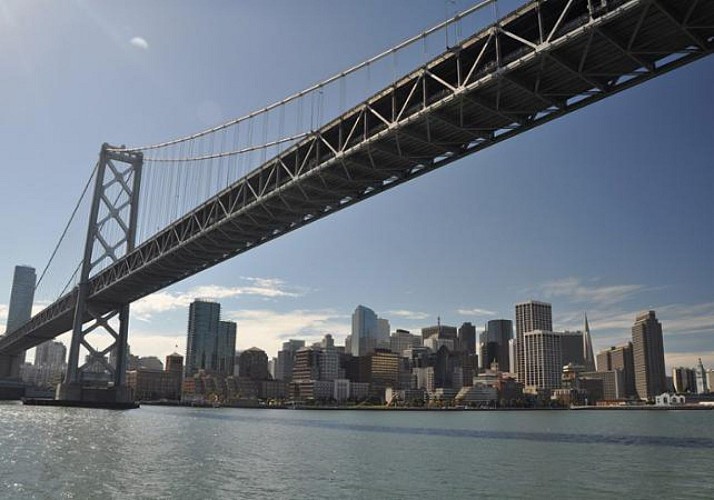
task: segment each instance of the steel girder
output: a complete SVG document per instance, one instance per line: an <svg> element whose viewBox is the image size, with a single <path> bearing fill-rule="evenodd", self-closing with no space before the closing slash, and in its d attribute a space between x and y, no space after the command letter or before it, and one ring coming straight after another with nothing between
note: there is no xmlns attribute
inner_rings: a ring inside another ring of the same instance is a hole
<svg viewBox="0 0 714 500"><path fill-rule="evenodd" d="M534 0L408 75L326 125L279 156L272 159L168 227L90 280L88 296L97 302L130 302L304 225L458 159L712 53L714 46L714 2L691 0ZM42 321L23 329L27 335L56 335L61 322Z"/></svg>

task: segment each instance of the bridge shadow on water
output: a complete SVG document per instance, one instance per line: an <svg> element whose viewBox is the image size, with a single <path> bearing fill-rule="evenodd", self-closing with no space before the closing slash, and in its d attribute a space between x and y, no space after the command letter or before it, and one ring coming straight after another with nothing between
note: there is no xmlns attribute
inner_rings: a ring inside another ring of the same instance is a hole
<svg viewBox="0 0 714 500"><path fill-rule="evenodd" d="M257 416L241 415L223 410L204 410L195 413L193 417L250 423L266 423L283 426L328 429L346 431L448 437L467 439L515 440L539 442L579 444L607 444L623 446L647 446L695 449L714 449L714 439L709 438L642 435L576 433L538 432L495 430L433 428L429 427L406 427L390 425L360 424L317 419L295 418L281 418L266 416ZM265 410L254 410L261 413Z"/></svg>

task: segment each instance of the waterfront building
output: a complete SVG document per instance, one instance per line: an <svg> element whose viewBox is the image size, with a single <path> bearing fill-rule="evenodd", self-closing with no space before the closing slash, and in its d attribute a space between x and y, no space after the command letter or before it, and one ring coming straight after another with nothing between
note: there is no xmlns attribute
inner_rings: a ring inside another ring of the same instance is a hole
<svg viewBox="0 0 714 500"><path fill-rule="evenodd" d="M666 392L655 396L655 406L670 406L683 405L687 402L685 396L682 395L670 394Z"/></svg>
<svg viewBox="0 0 714 500"><path fill-rule="evenodd" d="M127 384L133 391L135 400L144 401L160 400L164 399L178 401L181 397L183 362L183 358L180 354L174 353L166 356L166 370L162 369L140 368L136 370L131 370L127 372Z"/></svg>
<svg viewBox="0 0 714 500"><path fill-rule="evenodd" d="M534 330L523 333L523 351L524 383L526 391L533 392L560 388L563 363L561 345L562 334L556 332L540 330Z"/></svg>
<svg viewBox="0 0 714 500"><path fill-rule="evenodd" d="M186 355L185 376L190 377L201 370L226 376L232 375L234 371L235 357L236 327L235 323L220 320L220 304L204 300L196 300L189 305L189 312Z"/></svg>
<svg viewBox="0 0 714 500"><path fill-rule="evenodd" d="M474 385L462 388L457 394L455 398L456 402L467 406L478 407L496 407L499 400L499 396L497 388L493 385L475 384Z"/></svg>
<svg viewBox="0 0 714 500"><path fill-rule="evenodd" d="M597 371L609 371L614 370L622 372L622 378L623 384L621 392L622 398L629 398L636 397L634 364L632 343L628 342L618 346L613 346L607 349L598 352L597 357Z"/></svg>
<svg viewBox="0 0 714 500"><path fill-rule="evenodd" d="M515 305L516 327L516 339L514 352L515 364L515 368L510 368L516 372L518 382L525 382L526 372L524 353L524 333L537 330L551 332L553 331L552 319L552 307L549 303L532 300ZM558 381L560 377L560 368L558 371Z"/></svg>
<svg viewBox="0 0 714 500"><path fill-rule="evenodd" d="M282 400L288 397L287 383L280 380L263 380L255 383L258 384L257 396L261 399L268 400Z"/></svg>
<svg viewBox="0 0 714 500"><path fill-rule="evenodd" d="M607 371L585 371L579 374L579 379L597 379L602 381L602 399L611 401L616 400L626 399L626 396L624 388L624 372L620 370L611 370ZM596 401L590 400L590 404L594 404Z"/></svg>
<svg viewBox="0 0 714 500"><path fill-rule="evenodd" d="M661 323L657 320L655 311L648 311L637 315L632 331L633 354L635 374L635 385L638 397L643 400L653 400L655 396L664 393L667 387L666 381L663 340Z"/></svg>
<svg viewBox="0 0 714 500"><path fill-rule="evenodd" d="M294 401L306 402L311 401L327 402L332 400L335 392L334 381L306 380L293 379L289 386L289 397Z"/></svg>
<svg viewBox="0 0 714 500"><path fill-rule="evenodd" d="M209 373L205 370L201 369L191 376L183 379L181 389L181 401L188 403L201 403L225 401L228 392L227 387L226 378L221 375ZM234 384L230 384L232 393L235 393L235 389ZM228 379L234 379L231 375Z"/></svg>
<svg viewBox="0 0 714 500"><path fill-rule="evenodd" d="M480 356L481 368L487 369L494 361L498 363L499 369L507 372L511 370L509 348L509 344L513 337L513 325L511 320L504 319L488 320L484 331L481 335L481 351Z"/></svg>
<svg viewBox="0 0 714 500"><path fill-rule="evenodd" d="M458 350L464 351L468 353L476 353L476 327L469 322L465 322L458 328Z"/></svg>

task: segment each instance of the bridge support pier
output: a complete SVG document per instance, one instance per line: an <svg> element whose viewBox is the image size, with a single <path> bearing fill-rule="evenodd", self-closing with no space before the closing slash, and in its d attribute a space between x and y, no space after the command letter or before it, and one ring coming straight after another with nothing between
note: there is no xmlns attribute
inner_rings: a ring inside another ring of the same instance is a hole
<svg viewBox="0 0 714 500"><path fill-rule="evenodd" d="M133 396L125 381L128 355L128 336L129 304L116 304L98 303L93 300L89 284L91 273L97 268L106 268L134 249L137 220L138 198L143 158L141 153L130 153L115 151L104 143L97 167L95 186L75 309L72 334L65 380L57 387L56 399L60 401L105 404L119 404L133 402ZM83 348L87 354L84 363L80 364L80 352Z"/></svg>
<svg viewBox="0 0 714 500"><path fill-rule="evenodd" d="M24 351L22 354L8 355L0 355L0 379L20 379L20 368L24 361Z"/></svg>
<svg viewBox="0 0 714 500"><path fill-rule="evenodd" d="M24 359L24 355L0 355L0 400L17 400L21 398L25 395L25 389L24 384L20 379L19 367Z"/></svg>

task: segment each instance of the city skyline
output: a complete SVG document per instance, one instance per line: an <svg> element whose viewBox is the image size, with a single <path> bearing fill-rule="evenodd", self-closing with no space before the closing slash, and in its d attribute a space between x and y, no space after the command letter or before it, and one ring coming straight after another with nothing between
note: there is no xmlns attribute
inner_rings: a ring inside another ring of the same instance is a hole
<svg viewBox="0 0 714 500"><path fill-rule="evenodd" d="M512 318L513 303L532 298L553 302L555 330L580 329L584 311L589 313L595 351L624 342L637 312L654 308L663 325L667 366L694 366L700 356L708 367L714 365L713 234L711 227L713 173L706 162L714 155L709 108L714 72L710 60L703 60L481 153L275 241L132 305L129 342L137 354L160 356L184 348L185 306L197 296L223 301L227 319L237 321L237 344L242 350L257 345L275 353L284 339L300 336L316 340L329 332L343 338L349 331L349 316L356 305L364 302L396 327L414 331L440 318L449 325L470 321L480 329L488 319ZM260 107L367 57L443 19L444 6L424 1L410 7L397 29L388 30L381 20L405 8L405 2L324 8L329 27L317 33L296 33L294 19L304 15L286 1L275 13L255 1L210 12L186 5L181 12L196 20L195 33L184 34L178 25L155 26L147 21L156 7L136 5L136 16L108 6L86 6L81 9L46 8L56 24L9 5L0 38L19 50L3 53L0 65L12 77L0 83L2 93L15 96L0 121L0 144L7 153L6 163L24 168L8 169L2 188L2 224L13 237L3 242L2 253L8 264L0 288L9 297L10 265L26 261L40 270L104 140L136 144L175 136ZM97 93L79 91L72 70L55 65L63 53L73 53L72 67L97 67ZM255 50L253 26L270 17L280 36ZM213 50L212 34L237 21L246 29L232 29L221 41L226 59L199 57ZM58 166L46 161L47 153L70 148L75 152ZM57 189L50 198L33 180L40 176ZM197 71L175 55L182 50L203 66ZM280 65L261 63L264 50L274 54ZM310 70L298 66L296 59L312 53ZM57 127L69 115L77 127ZM346 45L338 35L347 29L351 39ZM105 109L111 121L97 115L95 109ZM293 78L288 82L279 79L289 69ZM8 308L0 304L0 324ZM108 28L110 18L123 28ZM40 295L35 308L49 301ZM245 68L258 68L259 78L249 72ZM105 101L113 93L117 102Z"/></svg>

